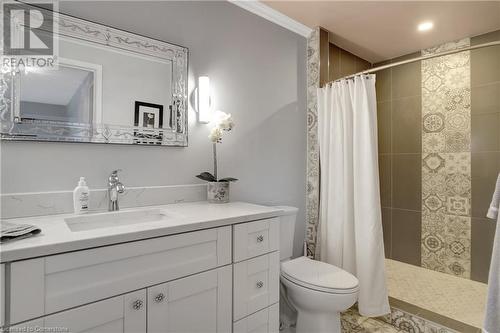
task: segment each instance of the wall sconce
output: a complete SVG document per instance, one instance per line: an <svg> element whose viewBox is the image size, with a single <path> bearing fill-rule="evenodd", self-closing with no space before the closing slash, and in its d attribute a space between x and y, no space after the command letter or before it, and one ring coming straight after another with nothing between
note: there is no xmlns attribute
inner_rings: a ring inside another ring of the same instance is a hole
<svg viewBox="0 0 500 333"><path fill-rule="evenodd" d="M211 101L210 94L210 80L208 76L200 76L198 80L198 91L197 95L198 113L198 122L203 123L209 123L212 119Z"/></svg>

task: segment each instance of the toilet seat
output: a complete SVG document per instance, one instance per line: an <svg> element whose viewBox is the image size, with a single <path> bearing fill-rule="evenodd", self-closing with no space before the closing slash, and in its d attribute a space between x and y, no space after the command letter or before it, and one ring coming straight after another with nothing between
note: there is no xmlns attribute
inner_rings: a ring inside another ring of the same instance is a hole
<svg viewBox="0 0 500 333"><path fill-rule="evenodd" d="M281 273L282 277L293 283L309 289L334 294L349 294L358 292L358 281L356 277L349 273L333 265L326 263L310 259L306 257L300 257L281 264Z"/></svg>

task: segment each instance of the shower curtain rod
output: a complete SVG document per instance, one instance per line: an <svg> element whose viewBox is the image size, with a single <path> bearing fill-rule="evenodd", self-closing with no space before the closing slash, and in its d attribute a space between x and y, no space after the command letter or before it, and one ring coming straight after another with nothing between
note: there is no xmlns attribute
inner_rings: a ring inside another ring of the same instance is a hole
<svg viewBox="0 0 500 333"><path fill-rule="evenodd" d="M457 53L476 49L480 48L493 46L500 45L500 41L493 41L495 42L490 42L471 46L457 49L448 51L442 52L435 54L426 55L411 59L401 61L389 64L376 67L353 74L334 80L327 82L325 85L331 84L335 82L347 79L351 79L357 76L373 73L382 70L390 68L397 66L419 61L453 54Z"/></svg>

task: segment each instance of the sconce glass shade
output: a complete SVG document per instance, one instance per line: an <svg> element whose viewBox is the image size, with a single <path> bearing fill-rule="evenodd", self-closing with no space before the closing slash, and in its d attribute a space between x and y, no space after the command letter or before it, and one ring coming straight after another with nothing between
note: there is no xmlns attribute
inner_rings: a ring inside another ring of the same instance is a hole
<svg viewBox="0 0 500 333"><path fill-rule="evenodd" d="M210 80L208 76L200 76L198 80L198 121L201 123L208 123L211 121L210 98Z"/></svg>

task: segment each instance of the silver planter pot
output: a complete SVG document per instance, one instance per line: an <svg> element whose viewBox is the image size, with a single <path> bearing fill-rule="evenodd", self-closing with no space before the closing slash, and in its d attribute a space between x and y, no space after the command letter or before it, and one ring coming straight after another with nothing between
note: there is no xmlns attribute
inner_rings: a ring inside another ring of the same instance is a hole
<svg viewBox="0 0 500 333"><path fill-rule="evenodd" d="M208 182L207 193L207 198L209 203L225 203L229 202L230 186L230 182Z"/></svg>

